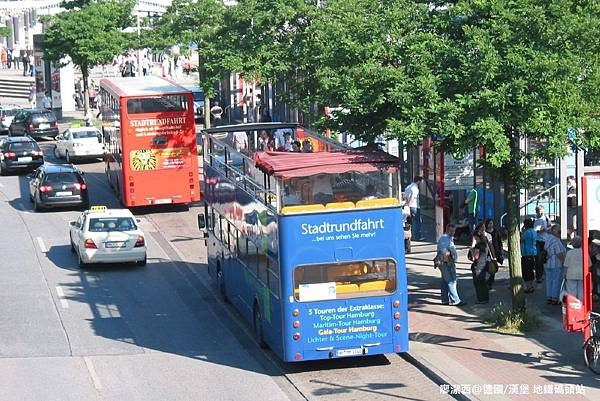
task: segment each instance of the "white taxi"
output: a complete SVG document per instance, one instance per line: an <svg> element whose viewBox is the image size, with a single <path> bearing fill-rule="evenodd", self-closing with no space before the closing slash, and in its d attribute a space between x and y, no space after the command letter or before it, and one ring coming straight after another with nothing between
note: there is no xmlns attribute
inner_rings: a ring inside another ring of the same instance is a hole
<svg viewBox="0 0 600 401"><path fill-rule="evenodd" d="M147 258L147 248L143 232L139 228L134 215L127 209L108 209L104 206L93 206L88 210L83 212L76 221L70 221L70 242L72 252L78 255L79 266L83 268L86 264L99 263L111 263L132 262L145 267Z"/></svg>

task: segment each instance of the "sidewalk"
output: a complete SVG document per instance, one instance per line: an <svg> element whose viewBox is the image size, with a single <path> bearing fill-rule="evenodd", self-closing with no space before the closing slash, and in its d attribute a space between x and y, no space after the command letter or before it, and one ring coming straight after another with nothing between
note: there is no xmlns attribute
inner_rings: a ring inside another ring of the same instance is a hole
<svg viewBox="0 0 600 401"><path fill-rule="evenodd" d="M562 330L561 306L545 305L545 283L539 284L535 292L527 297L528 307L535 307L539 310L545 327L539 331L522 335L499 334L493 331L484 322L490 309L500 302L510 307L510 291L508 281L508 267L502 267L496 276L496 283L490 295L490 304L476 306L469 261L466 256L466 248L460 249L457 269L459 295L469 304L461 308L441 305L439 288L440 272L431 266L436 247L434 243L416 242L412 246L413 253L406 257L409 288L410 355L457 389L470 400L600 400L600 376L596 376L584 366L582 350L583 338L582 333L567 333Z"/></svg>

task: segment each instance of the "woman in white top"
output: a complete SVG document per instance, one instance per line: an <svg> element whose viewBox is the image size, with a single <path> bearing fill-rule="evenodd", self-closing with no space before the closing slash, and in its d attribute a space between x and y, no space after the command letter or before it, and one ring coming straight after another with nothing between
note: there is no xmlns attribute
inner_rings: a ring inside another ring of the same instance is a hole
<svg viewBox="0 0 600 401"><path fill-rule="evenodd" d="M580 300L583 300L583 273L582 248L581 250L582 241L579 236L575 236L572 241L573 249L570 249L566 254L565 260L563 264L564 267L563 274L565 281L566 292L576 297Z"/></svg>

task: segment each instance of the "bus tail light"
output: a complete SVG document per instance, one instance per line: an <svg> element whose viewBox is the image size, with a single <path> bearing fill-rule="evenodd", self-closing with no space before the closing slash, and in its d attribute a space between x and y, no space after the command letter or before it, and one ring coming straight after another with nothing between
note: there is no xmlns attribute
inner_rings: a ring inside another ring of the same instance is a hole
<svg viewBox="0 0 600 401"><path fill-rule="evenodd" d="M134 247L141 247L145 246L145 240L143 236L138 236Z"/></svg>
<svg viewBox="0 0 600 401"><path fill-rule="evenodd" d="M293 338L293 339L297 341L298 340L300 339L300 333L294 333Z"/></svg>
<svg viewBox="0 0 600 401"><path fill-rule="evenodd" d="M298 309L294 309L292 315L293 313L294 318L295 317L299 316L299 311Z"/></svg>
<svg viewBox="0 0 600 401"><path fill-rule="evenodd" d="M393 306L396 308L400 307L400 302L399 300L396 300L393 302Z"/></svg>
<svg viewBox="0 0 600 401"><path fill-rule="evenodd" d="M300 327L300 322L298 321L294 321L293 323L293 327L297 329Z"/></svg>
<svg viewBox="0 0 600 401"><path fill-rule="evenodd" d="M401 327L400 324L396 324L394 327L395 332L396 331L400 331Z"/></svg>
<svg viewBox="0 0 600 401"><path fill-rule="evenodd" d="M398 320L399 318L400 320L400 312L395 312L394 315L394 319Z"/></svg>
<svg viewBox="0 0 600 401"><path fill-rule="evenodd" d="M302 354L300 353L296 353L294 358L296 359L294 360L298 360L297 361L302 359Z"/></svg>
<svg viewBox="0 0 600 401"><path fill-rule="evenodd" d="M84 245L85 249L97 249L97 247L93 240L89 238L84 241Z"/></svg>

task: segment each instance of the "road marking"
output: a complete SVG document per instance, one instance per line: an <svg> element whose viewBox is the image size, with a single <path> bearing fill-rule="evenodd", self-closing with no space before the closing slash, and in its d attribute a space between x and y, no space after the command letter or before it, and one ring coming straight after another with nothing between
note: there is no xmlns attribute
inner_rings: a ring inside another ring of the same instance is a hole
<svg viewBox="0 0 600 401"><path fill-rule="evenodd" d="M85 363L95 388L95 389L99 390L103 388L99 378L96 372L93 364L91 359L88 357L83 357Z"/></svg>
<svg viewBox="0 0 600 401"><path fill-rule="evenodd" d="M0 182L0 187L4 187L5 186L1 183Z"/></svg>
<svg viewBox="0 0 600 401"><path fill-rule="evenodd" d="M69 307L68 302L65 298L65 295L61 287L57 285L56 290L57 294L63 308L67 309Z"/></svg>
<svg viewBox="0 0 600 401"><path fill-rule="evenodd" d="M47 251L47 249L44 243L42 238L41 237L37 237L37 241L41 252L46 253Z"/></svg>

